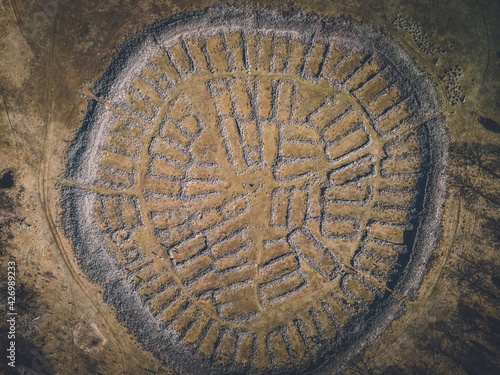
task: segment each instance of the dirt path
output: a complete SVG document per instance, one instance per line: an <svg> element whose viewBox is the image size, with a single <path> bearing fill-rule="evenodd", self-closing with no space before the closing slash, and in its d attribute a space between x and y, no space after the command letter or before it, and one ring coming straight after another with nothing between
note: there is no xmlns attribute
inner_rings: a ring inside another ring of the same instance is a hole
<svg viewBox="0 0 500 375"><path fill-rule="evenodd" d="M108 318L102 313L94 302L94 297L90 292L88 287L79 275L71 259L73 255L71 250L65 247L65 243L58 231L56 222L52 208L54 205L52 194L56 191L54 187L50 166L55 164L51 157L53 154L51 144L54 121L52 115L55 104L53 94L55 87L55 80L57 76L57 67L55 63L56 59L55 53L58 16L58 11L54 17L50 41L49 50L46 57L45 66L46 71L45 76L44 102L45 104L43 135L43 157L40 164L38 182L38 189L40 204L42 208L51 234L55 242L57 250L77 288L78 292L73 288L75 287L68 282L70 297L69 303L72 319L78 319L79 315L75 310L75 303L79 303L78 295L83 294L88 302L96 314L100 317L105 324L108 334L112 335L111 340L118 351L121 363L121 372L124 373L126 368L122 344L116 337L113 329ZM72 358L72 363L69 368L74 368L75 356L75 347L73 343L70 345Z"/></svg>

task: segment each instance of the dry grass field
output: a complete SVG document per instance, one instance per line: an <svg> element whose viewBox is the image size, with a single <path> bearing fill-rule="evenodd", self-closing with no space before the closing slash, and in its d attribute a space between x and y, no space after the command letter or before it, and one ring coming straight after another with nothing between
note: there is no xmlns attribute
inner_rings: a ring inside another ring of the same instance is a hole
<svg viewBox="0 0 500 375"><path fill-rule="evenodd" d="M447 2L382 0L345 2L328 1L244 2L186 1L100 2L63 0L15 1L0 2L0 255L3 321L0 331L3 353L8 350L8 266L16 262L16 368L9 366L7 357L0 361L0 372L8 374L181 374L210 373L419 374L495 374L500 366L499 264L500 226L500 60L498 19L500 7L495 1Z"/></svg>

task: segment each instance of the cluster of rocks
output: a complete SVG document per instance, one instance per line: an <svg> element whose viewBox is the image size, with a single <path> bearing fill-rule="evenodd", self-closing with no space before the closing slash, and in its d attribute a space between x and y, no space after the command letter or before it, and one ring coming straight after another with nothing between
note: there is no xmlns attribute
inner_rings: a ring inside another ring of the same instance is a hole
<svg viewBox="0 0 500 375"><path fill-rule="evenodd" d="M113 106L113 111L91 101L85 122L69 149L66 179L81 183L81 187L63 187L63 225L81 265L91 278L105 287L107 300L143 345L180 373L302 373L314 370L316 374L343 373L350 360L375 340L406 308L405 303L371 282L372 278L390 282L397 294L414 300L436 242L446 188L447 137L444 131L439 100L431 82L406 53L384 33L369 25L345 19L318 18L301 12L285 15L277 12L246 7L221 6L160 21L129 42L92 91ZM340 88L339 98L350 95L358 102L360 117L346 107L345 115L337 113L339 101L326 101L298 122L295 81ZM265 257L256 262L255 249L246 236L251 204L258 210L271 208L269 222L277 238L258 239ZM219 191L204 189L219 182L206 172L224 161L234 181L244 181L245 195L219 201ZM245 290L256 290L252 277L258 277L260 302L286 314L269 323L270 313L261 320L270 326L256 329L254 305L240 298ZM439 52L415 21L406 17L399 21L427 51ZM328 143L329 162L346 161L325 169L325 190L313 172L322 165L316 151L319 145ZM339 254L332 241L347 241L360 240L358 253L348 260L332 257ZM366 147L375 137L387 144L397 137L395 146L384 149L385 158L377 161ZM321 298L309 298L308 277L326 279ZM257 197L263 177L275 188L266 207ZM241 177L246 167L270 166L273 178L264 173ZM190 94L205 104L213 100L215 117L186 99ZM210 135L219 133L228 160L215 151ZM341 270L341 263L371 273L370 278ZM422 138L404 143L397 134L414 131ZM381 61L376 72L366 70L367 55ZM423 144L430 155L413 154L407 150ZM307 311L293 312L299 297L308 305ZM193 207L193 216L185 220L182 204ZM278 77L265 84L262 77L272 70ZM256 77L253 88L242 84L251 73ZM317 241L318 234L308 228L318 228L329 241ZM341 50L338 62L330 63L333 49ZM299 130L296 135L284 136L292 124ZM352 52L360 53L360 63L352 63ZM365 220L365 210L371 209L372 221ZM287 47L303 44L302 53ZM188 79L197 73L196 89ZM123 139L114 136L118 128L123 130ZM154 241L144 246L144 238L156 237ZM202 190L207 197L194 201ZM195 153L202 162L194 165ZM101 183L109 190L94 188ZM351 87L353 77L360 82ZM407 233L417 233L410 241Z"/></svg>
<svg viewBox="0 0 500 375"><path fill-rule="evenodd" d="M417 45L422 51L430 55L434 55L437 53L445 53L447 52L430 41L430 37L424 30L422 25L416 21L411 17L400 14L397 14L396 18L393 22L396 26L406 31L410 34Z"/></svg>
<svg viewBox="0 0 500 375"><path fill-rule="evenodd" d="M452 67L445 70L443 75L439 79L446 84L446 88L445 92L452 105L455 106L459 103L465 102L465 96L463 93L462 87L458 84L459 79L463 76L463 71L460 65L456 65Z"/></svg>

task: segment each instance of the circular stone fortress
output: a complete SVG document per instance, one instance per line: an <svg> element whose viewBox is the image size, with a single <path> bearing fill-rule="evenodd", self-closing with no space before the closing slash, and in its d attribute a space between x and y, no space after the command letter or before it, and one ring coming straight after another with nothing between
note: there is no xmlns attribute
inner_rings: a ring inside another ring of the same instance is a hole
<svg viewBox="0 0 500 375"><path fill-rule="evenodd" d="M322 18L301 13L283 14L268 10L224 6L202 12L186 14L157 23L128 43L93 90L86 120L69 149L63 196L63 223L83 270L106 289L106 299L141 343L180 374L341 372L348 361L382 334L392 321L405 313L408 302L415 299L429 259L439 237L442 204L445 196L446 136L437 94L430 82L398 44L374 26L345 19Z"/></svg>

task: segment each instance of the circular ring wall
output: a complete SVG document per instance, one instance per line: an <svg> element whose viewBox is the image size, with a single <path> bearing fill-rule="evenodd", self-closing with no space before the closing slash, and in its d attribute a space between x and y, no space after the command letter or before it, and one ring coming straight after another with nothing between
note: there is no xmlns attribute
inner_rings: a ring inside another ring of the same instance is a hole
<svg viewBox="0 0 500 375"><path fill-rule="evenodd" d="M394 41L373 26L343 19L325 19L302 14L289 15L248 8L220 7L203 12L187 14L158 23L129 42L96 86L84 125L68 150L67 184L63 187L64 226L84 270L106 289L106 298L145 347L180 372L291 373L314 369L319 373L336 368L338 372L350 358L373 341L396 318L405 312L405 302L414 299L436 240L445 188L443 176L446 142L437 96L428 79Z"/></svg>

